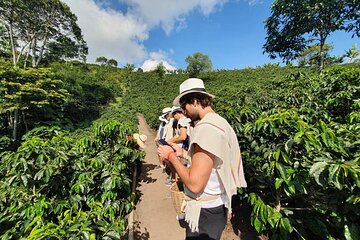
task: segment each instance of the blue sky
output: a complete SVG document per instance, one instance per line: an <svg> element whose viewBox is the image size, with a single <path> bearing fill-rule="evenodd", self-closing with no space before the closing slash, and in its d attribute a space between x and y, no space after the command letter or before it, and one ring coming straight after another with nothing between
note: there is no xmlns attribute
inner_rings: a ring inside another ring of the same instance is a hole
<svg viewBox="0 0 360 240"><path fill-rule="evenodd" d="M169 68L182 69L186 68L185 58L197 51L208 55L212 61L214 69L237 69L260 66L268 62L281 63L281 59L270 60L267 55L263 53L262 47L265 41L266 33L264 26L264 20L270 16L270 6L273 1L267 0L64 0L78 17L78 21L89 47L88 62L94 62L96 57L103 56L117 60L120 67L128 63L147 69L151 69L161 62ZM338 32L333 34L327 41L335 46L332 55L342 54L356 42L360 48L360 41L358 37L353 38L347 33Z"/></svg>

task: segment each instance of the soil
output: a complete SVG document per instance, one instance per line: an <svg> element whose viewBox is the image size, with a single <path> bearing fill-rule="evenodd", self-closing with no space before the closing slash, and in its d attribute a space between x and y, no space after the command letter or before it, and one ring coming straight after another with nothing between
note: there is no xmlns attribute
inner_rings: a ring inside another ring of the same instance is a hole
<svg viewBox="0 0 360 240"><path fill-rule="evenodd" d="M132 234L134 240L145 240L149 239L158 240L181 240L185 239L185 230L183 222L176 220L176 214L171 197L170 187L165 185L166 175L159 166L158 157L156 152L157 148L154 139L156 135L155 131L149 127L142 115L138 113L139 126L139 133L147 135L146 146L145 150L146 156L142 164L140 173L138 177L138 181L136 190L137 196L133 213L133 230ZM256 233L249 222L249 216L250 212L247 208L240 206L235 199L233 205L237 207L233 210L233 214L224 231L221 239L225 240L240 239L244 240L261 239Z"/></svg>

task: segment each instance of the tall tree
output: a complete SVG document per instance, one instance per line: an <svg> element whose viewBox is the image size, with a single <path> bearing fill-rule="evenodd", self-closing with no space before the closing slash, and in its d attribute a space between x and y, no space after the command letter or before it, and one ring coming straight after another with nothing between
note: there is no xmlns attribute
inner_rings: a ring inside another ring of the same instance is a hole
<svg viewBox="0 0 360 240"><path fill-rule="evenodd" d="M26 61L28 57L31 57L32 66L37 67L46 54L50 54L49 50L49 46L54 47L54 45L61 49L62 56L85 60L88 51L86 43L82 35L81 30L77 24L77 17L73 14L68 6L59 0L7 0L5 1L0 1L0 21L5 27L7 31L12 54L13 64L18 65L20 58L24 57ZM70 52L68 46L70 45L74 46Z"/></svg>
<svg viewBox="0 0 360 240"><path fill-rule="evenodd" d="M3 32L2 36L8 38L8 45L11 49L12 61L14 66L17 65L20 56L23 52L24 48L17 50L18 45L17 42L17 38L22 38L23 36L20 30L23 29L22 24L22 17L25 11L24 9L26 8L23 1L19 0L10 0L6 1L0 1L0 22L4 29L5 28L7 33Z"/></svg>
<svg viewBox="0 0 360 240"><path fill-rule="evenodd" d="M360 52L357 48L357 44L355 42L352 47L353 48L351 48L345 52L345 57L348 57L350 63L360 61L359 56L360 58Z"/></svg>
<svg viewBox="0 0 360 240"><path fill-rule="evenodd" d="M300 53L299 54L298 60L299 66L309 65L312 66L317 65L319 64L320 52L320 46L317 44L313 45L311 45L309 46ZM329 44L324 44L323 50L323 54L324 58L329 58L329 53L333 48L333 46Z"/></svg>
<svg viewBox="0 0 360 240"><path fill-rule="evenodd" d="M166 69L164 65L163 66L163 62L160 62L157 66L155 70L155 71L158 75L160 80L163 81L166 71Z"/></svg>
<svg viewBox="0 0 360 240"><path fill-rule="evenodd" d="M331 33L338 30L352 31L355 35L360 36L360 4L359 0L319 0L315 1L311 0L300 0L296 1L290 0L276 0L273 4L271 10L271 16L265 22L265 26L267 33L266 42L263 47L265 52L269 53L270 58L274 59L278 56L284 59L284 61L289 61L297 58L306 47L315 43L319 46L319 70L322 71L324 64L324 48L326 40Z"/></svg>
<svg viewBox="0 0 360 240"><path fill-rule="evenodd" d="M110 66L117 67L118 63L115 59L110 59L107 61L107 65Z"/></svg>
<svg viewBox="0 0 360 240"><path fill-rule="evenodd" d="M124 66L124 70L125 68L129 74L130 73L134 71L135 69L135 65L133 64L128 63Z"/></svg>
<svg viewBox="0 0 360 240"><path fill-rule="evenodd" d="M12 133L13 140L17 140L19 135L19 131L18 127L22 124L27 132L27 116L34 117L34 113L44 117L52 112L58 112L70 94L63 88L63 82L55 79L53 74L49 69L39 68L22 69L0 64L0 114L5 114L6 116L7 126Z"/></svg>
<svg viewBox="0 0 360 240"><path fill-rule="evenodd" d="M212 64L211 60L209 56L200 52L197 52L189 56L185 59L188 64L187 68L188 74L189 72L190 77L194 77L198 76L200 72L212 71Z"/></svg>
<svg viewBox="0 0 360 240"><path fill-rule="evenodd" d="M106 57L102 56L98 57L97 57L95 61L95 62L100 64L101 65L105 65L107 63L108 59Z"/></svg>
<svg viewBox="0 0 360 240"><path fill-rule="evenodd" d="M6 29L4 25L0 23L0 56L1 56L7 52L8 52L9 48L9 45L7 39L6 33Z"/></svg>

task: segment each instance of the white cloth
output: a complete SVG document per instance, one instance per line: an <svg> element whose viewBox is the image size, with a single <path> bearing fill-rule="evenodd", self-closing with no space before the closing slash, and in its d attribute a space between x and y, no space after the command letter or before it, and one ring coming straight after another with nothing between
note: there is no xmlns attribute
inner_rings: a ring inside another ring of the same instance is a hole
<svg viewBox="0 0 360 240"><path fill-rule="evenodd" d="M191 140L189 150L189 155L192 156L194 143L198 144L203 149L215 155L215 161L214 165L220 180L225 190L226 197L225 198L225 205L231 213L231 197L237 193L237 188L242 187L248 187L244 175L243 167L240 149L236 134L228 122L218 114L211 112L205 115L196 125L191 136Z"/></svg>
<svg viewBox="0 0 360 240"><path fill-rule="evenodd" d="M199 201L192 200L190 201L186 201L185 209L184 210L185 216L185 220L188 224L192 232L198 232L198 223L200 215L201 207L201 202Z"/></svg>
<svg viewBox="0 0 360 240"><path fill-rule="evenodd" d="M205 150L214 155L215 157L213 168L216 169L217 177L222 194L219 195L230 213L231 211L231 201L232 195L236 195L238 187L246 187L247 185L244 175L240 149L236 134L227 121L216 113L210 112L205 115L196 125L191 135L189 151L189 155L193 156L194 146L195 143ZM201 202L193 200L194 201L187 201L185 208L185 219L189 224L190 229L193 231L197 231L201 207ZM214 182L210 182L211 187L208 182L205 188L208 193L204 192L201 194L200 199L210 196L212 186L215 186ZM215 189L217 192L219 189Z"/></svg>
<svg viewBox="0 0 360 240"><path fill-rule="evenodd" d="M177 133L179 136L180 132L180 128L185 127L187 130L187 135L191 136L190 135L192 130L192 127L190 125L191 119L188 118L184 116L185 117L181 117L178 121L177 126L177 131L178 131Z"/></svg>
<svg viewBox="0 0 360 240"><path fill-rule="evenodd" d="M163 139L167 140L172 138L173 136L173 129L172 127L174 119L172 118L170 118L169 122L162 126L162 123L160 123L157 133L156 139L159 140L160 138L160 128L163 127L164 129L163 135Z"/></svg>

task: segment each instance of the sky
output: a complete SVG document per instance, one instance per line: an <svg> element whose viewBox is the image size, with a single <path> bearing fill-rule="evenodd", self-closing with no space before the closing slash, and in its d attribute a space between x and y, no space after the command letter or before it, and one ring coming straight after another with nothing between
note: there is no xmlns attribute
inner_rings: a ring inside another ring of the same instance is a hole
<svg viewBox="0 0 360 240"><path fill-rule="evenodd" d="M264 21L270 16L272 0L61 0L69 6L71 10L78 18L78 24L81 29L89 49L88 62L94 63L97 57L103 56L109 59L115 59L120 67L131 64L146 71L154 69L161 61L167 69L186 69L186 57L198 52L208 55L212 61L213 69L238 69L261 66L267 63L282 63L281 59L271 60L262 48L266 38L266 31L264 27ZM360 49L360 41L358 37L351 38L351 34L342 32L335 32L329 37L327 42L333 44L334 48L330 55L337 55L344 54L346 50L350 49L355 42Z"/></svg>

